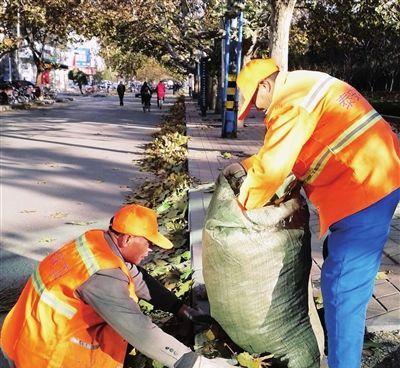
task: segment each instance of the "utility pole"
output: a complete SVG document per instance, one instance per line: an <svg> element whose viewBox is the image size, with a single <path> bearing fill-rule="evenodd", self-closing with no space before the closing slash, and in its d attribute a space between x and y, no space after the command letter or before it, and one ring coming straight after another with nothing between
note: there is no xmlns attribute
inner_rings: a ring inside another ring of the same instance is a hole
<svg viewBox="0 0 400 368"><path fill-rule="evenodd" d="M242 51L243 29L243 24L244 18L243 11L241 11L238 17L238 39L236 49L236 81L241 69L242 57ZM235 86L235 97L234 110L235 114L234 121L234 132L236 138L237 132L238 109L240 95L237 86Z"/></svg>
<svg viewBox="0 0 400 368"><path fill-rule="evenodd" d="M223 45L223 53L224 51L223 60L223 69L222 67L223 72L222 76L223 80L222 85L222 92L221 96L222 102L222 111L221 115L222 125L222 132L221 136L225 139L227 132L228 128L232 128L226 126L230 123L227 123L227 116L226 105L227 101L228 79L229 72L230 54L230 41L231 19L225 19L225 39Z"/></svg>
<svg viewBox="0 0 400 368"><path fill-rule="evenodd" d="M221 68L223 71L223 86L221 100L222 98L222 114L221 118L222 122L222 129L221 138L237 138L237 118L239 94L236 85L236 80L241 68L242 41L243 23L243 11L241 10L233 17L227 13L225 21L225 39L223 51L224 53L224 61ZM236 30L237 40L231 43L231 36L232 30ZM228 0L228 10L230 7L230 0ZM235 55L231 60L231 53Z"/></svg>
<svg viewBox="0 0 400 368"><path fill-rule="evenodd" d="M21 77L20 66L20 62L19 47L20 43L19 41L21 36L20 27L20 11L18 7L17 14L17 31L18 47L16 50L16 63L17 69L18 79L22 79Z"/></svg>

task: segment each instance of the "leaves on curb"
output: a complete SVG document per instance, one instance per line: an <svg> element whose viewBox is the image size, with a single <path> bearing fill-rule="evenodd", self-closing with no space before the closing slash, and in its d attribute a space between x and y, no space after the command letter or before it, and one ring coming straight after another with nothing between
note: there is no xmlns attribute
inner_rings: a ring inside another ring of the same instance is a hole
<svg viewBox="0 0 400 368"><path fill-rule="evenodd" d="M229 152L221 152L220 154L220 158L221 157L224 159L230 159L234 156Z"/></svg>
<svg viewBox="0 0 400 368"><path fill-rule="evenodd" d="M50 215L51 218L56 219L61 219L66 217L67 215L68 217L68 213L60 212L62 211L58 211Z"/></svg>
<svg viewBox="0 0 400 368"><path fill-rule="evenodd" d="M69 221L64 224L72 225L81 226L85 226L96 223L96 221Z"/></svg>
<svg viewBox="0 0 400 368"><path fill-rule="evenodd" d="M192 272L190 265L190 252L188 248L188 224L187 220L188 202L188 191L191 181L187 171L187 145L188 139L186 135L184 98L179 98L176 104L172 106L168 115L164 117L159 131L154 134L155 140L146 146L144 158L138 161L141 170L153 173L156 176L144 182L140 188L127 196L127 202L141 204L155 210L159 216L158 222L160 230L173 242L174 248L170 250L165 250L157 248L152 251L145 261L144 268L168 289L173 292L181 299L185 299L191 291L192 282L191 278ZM163 368L162 364L137 353L127 366L138 368L144 367ZM161 325L171 317L153 309L151 304L141 300L139 304L144 312L150 315L155 323Z"/></svg>

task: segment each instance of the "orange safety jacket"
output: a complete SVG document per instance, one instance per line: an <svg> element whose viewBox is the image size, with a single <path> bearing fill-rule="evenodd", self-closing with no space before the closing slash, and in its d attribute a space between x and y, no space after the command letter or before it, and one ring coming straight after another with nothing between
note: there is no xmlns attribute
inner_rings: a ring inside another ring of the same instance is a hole
<svg viewBox="0 0 400 368"><path fill-rule="evenodd" d="M246 209L261 207L268 202L290 172L303 182L303 186L308 197L318 210L320 219L320 232L322 236L330 225L373 204L400 187L400 177L399 142L389 125L355 89L346 83L324 73L308 71L296 71L294 72L280 72L277 77L271 105L268 110L265 119L267 130L263 146L257 154L243 161L248 174L240 190L239 201Z"/></svg>
<svg viewBox="0 0 400 368"><path fill-rule="evenodd" d="M122 258L114 254L104 237L105 233L101 230L93 230L87 232L76 240L68 243L55 252L47 256L38 266L29 280L16 304L6 317L1 333L1 347L9 358L15 362L16 368L122 368L127 346L127 342L110 327L95 311L91 306L84 303L76 293L77 288L98 271L104 269L120 268L129 279L129 292L131 299L138 300L134 290L134 283Z"/></svg>

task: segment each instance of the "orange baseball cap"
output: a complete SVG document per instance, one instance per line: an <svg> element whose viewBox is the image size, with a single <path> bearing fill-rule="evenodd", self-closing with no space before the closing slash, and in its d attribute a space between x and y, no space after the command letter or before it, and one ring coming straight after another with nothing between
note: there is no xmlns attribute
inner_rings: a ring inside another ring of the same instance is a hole
<svg viewBox="0 0 400 368"><path fill-rule="evenodd" d="M151 209L135 204L131 204L122 207L114 215L111 225L112 229L120 233L136 236L141 236L158 246L164 249L169 249L173 248L173 243L160 233L158 232L157 213Z"/></svg>
<svg viewBox="0 0 400 368"><path fill-rule="evenodd" d="M270 58L265 59L256 59L252 60L245 65L240 72L237 79L237 85L239 89L244 98L244 102L239 111L238 116L239 119L242 120L246 117L251 107L254 103L253 99L254 95L257 90L259 83L271 75L279 70L279 68L274 60Z"/></svg>

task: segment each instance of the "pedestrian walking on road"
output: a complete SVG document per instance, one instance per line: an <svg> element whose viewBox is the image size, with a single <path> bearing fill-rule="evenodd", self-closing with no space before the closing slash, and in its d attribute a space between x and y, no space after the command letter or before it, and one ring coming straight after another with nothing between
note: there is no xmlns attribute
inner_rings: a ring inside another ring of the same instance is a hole
<svg viewBox="0 0 400 368"><path fill-rule="evenodd" d="M159 82L156 87L157 97L157 104L160 109L162 108L163 103L165 99L166 90L165 85L163 81L159 81Z"/></svg>
<svg viewBox="0 0 400 368"><path fill-rule="evenodd" d="M245 209L252 209L264 206L291 172L301 181L308 197L318 210L320 221L320 235L330 230L327 239L327 255L322 268L321 282L328 339L328 362L330 368L360 368L367 306L372 295L375 277L379 268L383 248L388 238L391 219L399 199L400 176L399 143L390 126L357 90L348 84L322 72L306 71L281 72L273 59L251 60L238 75L237 84L244 97L244 103L239 112L239 119L244 119L252 105L266 112L265 121L267 131L263 146L257 154L242 162L229 165L223 170L226 176L240 176L245 180L240 188L238 200Z"/></svg>
<svg viewBox="0 0 400 368"><path fill-rule="evenodd" d="M140 90L142 103L144 113L147 109L150 113L150 108L152 92L153 92L150 86L147 82L144 82Z"/></svg>
<svg viewBox="0 0 400 368"><path fill-rule="evenodd" d="M12 367L21 368L45 367L64 368L113 368L122 367L129 343L143 353L168 367L181 368L227 368L231 366L223 359L209 359L199 356L173 337L165 333L140 311L138 300L142 298L152 303L155 307L175 314L189 320L207 325L212 321L211 317L182 303L178 298L149 275L139 264L148 253L152 244L165 249L173 248L173 244L158 231L156 211L132 203L123 207L114 214L108 230L91 230L47 256L38 266L29 280L16 304L6 317L1 332L1 348Z"/></svg>
<svg viewBox="0 0 400 368"><path fill-rule="evenodd" d="M117 91L119 98L120 102L120 106L122 106L124 105L123 101L124 97L124 95L126 88L123 82L124 81L120 81L117 87Z"/></svg>

